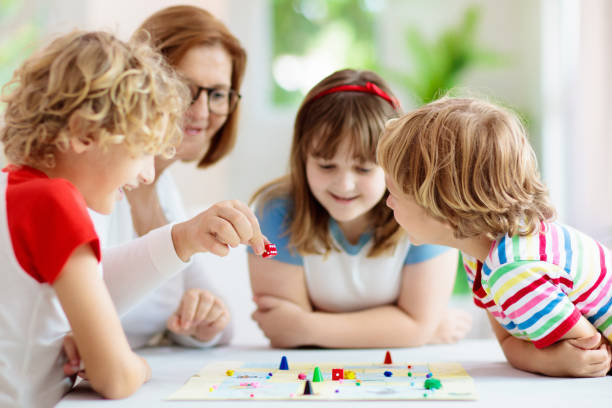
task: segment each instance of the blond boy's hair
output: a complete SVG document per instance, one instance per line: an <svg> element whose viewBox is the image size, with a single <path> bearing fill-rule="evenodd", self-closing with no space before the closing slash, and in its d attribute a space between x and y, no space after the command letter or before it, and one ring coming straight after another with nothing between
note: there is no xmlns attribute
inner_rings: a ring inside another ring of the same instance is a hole
<svg viewBox="0 0 612 408"><path fill-rule="evenodd" d="M556 212L549 202L547 190L540 179L535 154L527 139L525 129L516 115L496 105L477 99L444 97L407 114L399 119L388 124L378 147L377 158L386 173L399 188L433 216L452 225L457 238L475 237L483 234L492 239L502 234L517 235L529 235L539 230L540 222L554 218Z"/></svg>
<svg viewBox="0 0 612 408"><path fill-rule="evenodd" d="M3 89L2 101L6 103L4 127L0 131L0 139L3 143L6 156L14 164L54 166L56 153L67 148L71 134L68 124L78 127L80 134L103 146L113 143L124 143L136 153L163 154L168 157L174 154L174 146L180 141L182 117L188 103L188 90L159 55L143 42L124 43L108 33L76 31L56 39L24 62L15 72L12 79Z"/></svg>

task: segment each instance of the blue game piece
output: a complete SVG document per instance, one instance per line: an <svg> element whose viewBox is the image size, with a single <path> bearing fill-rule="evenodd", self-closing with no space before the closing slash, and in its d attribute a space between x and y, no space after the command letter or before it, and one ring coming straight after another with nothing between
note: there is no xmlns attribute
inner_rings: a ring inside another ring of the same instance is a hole
<svg viewBox="0 0 612 408"><path fill-rule="evenodd" d="M289 370L289 366L288 364L287 357L286 356L282 356L280 365L279 370Z"/></svg>
<svg viewBox="0 0 612 408"><path fill-rule="evenodd" d="M390 377L394 374L390 371L384 371L384 375L387 377Z"/></svg>
<svg viewBox="0 0 612 408"><path fill-rule="evenodd" d="M431 378L433 375L430 371L427 375L426 373L426 378Z"/></svg>

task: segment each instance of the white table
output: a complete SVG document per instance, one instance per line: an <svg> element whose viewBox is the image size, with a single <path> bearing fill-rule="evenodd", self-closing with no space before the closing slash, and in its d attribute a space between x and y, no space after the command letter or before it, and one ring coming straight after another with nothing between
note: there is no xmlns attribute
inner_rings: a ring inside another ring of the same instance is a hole
<svg viewBox="0 0 612 408"><path fill-rule="evenodd" d="M407 349L390 349L394 361L428 362L437 361L460 362L474 380L479 397L478 401L343 401L339 402L325 401L197 401L164 401L169 396L180 388L188 378L210 362L226 360L279 363L282 355L287 355L290 363L294 361L335 361L350 362L383 361L385 351L380 349L338 350L280 350L257 346L250 347L234 346L203 350L186 349L175 347L145 349L138 352L147 359L153 370L153 378L129 398L122 400L104 400L90 390L81 388L70 393L57 406L61 408L76 407L187 407L217 406L234 407L283 407L295 405L301 407L349 407L362 406L417 407L460 406L496 408L504 407L523 408L534 406L547 407L551 406L560 407L601 407L610 406L612 399L612 377L588 379L550 378L515 370L508 365L496 341L491 339L479 340L468 340L452 345L429 346Z"/></svg>

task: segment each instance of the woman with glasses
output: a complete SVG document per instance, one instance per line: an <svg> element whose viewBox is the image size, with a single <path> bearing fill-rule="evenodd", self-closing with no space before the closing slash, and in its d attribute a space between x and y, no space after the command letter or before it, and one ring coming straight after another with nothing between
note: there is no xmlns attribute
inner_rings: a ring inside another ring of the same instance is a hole
<svg viewBox="0 0 612 408"><path fill-rule="evenodd" d="M167 159L156 157L154 182L125 192L126 200L120 201L110 218L94 217L103 247L112 247L130 241L166 224L184 220L186 216L177 187L167 169L176 161L195 162L199 168L205 169L227 155L235 145L237 126L237 110L240 97L239 91L245 70L246 54L240 43L222 22L203 9L191 6L175 6L158 11L145 20L135 35L146 32L152 43L176 70L191 90L191 103L185 115L183 137L174 157ZM205 347L227 342L231 334L230 315L225 303L214 294L201 262L196 255L185 270L172 278L123 316L122 323L131 346L135 348L154 343L162 337L186 346ZM113 293L113 283L108 281L105 264L105 279Z"/></svg>

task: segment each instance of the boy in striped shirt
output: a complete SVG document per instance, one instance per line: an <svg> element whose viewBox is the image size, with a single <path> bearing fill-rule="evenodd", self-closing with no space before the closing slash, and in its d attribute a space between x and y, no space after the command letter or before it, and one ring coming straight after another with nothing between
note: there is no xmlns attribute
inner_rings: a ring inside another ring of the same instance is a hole
<svg viewBox="0 0 612 408"><path fill-rule="evenodd" d="M534 153L518 118L502 108L481 100L446 97L422 107L388 124L378 146L378 160L385 171L390 195L387 201L400 225L406 230L413 244L441 244L461 249L476 305L486 310L498 340L509 362L517 368L546 375L586 377L605 375L610 369L612 330L612 275L608 270L612 262L610 250L586 235L554 221L555 211L548 201L548 193L540 178Z"/></svg>

